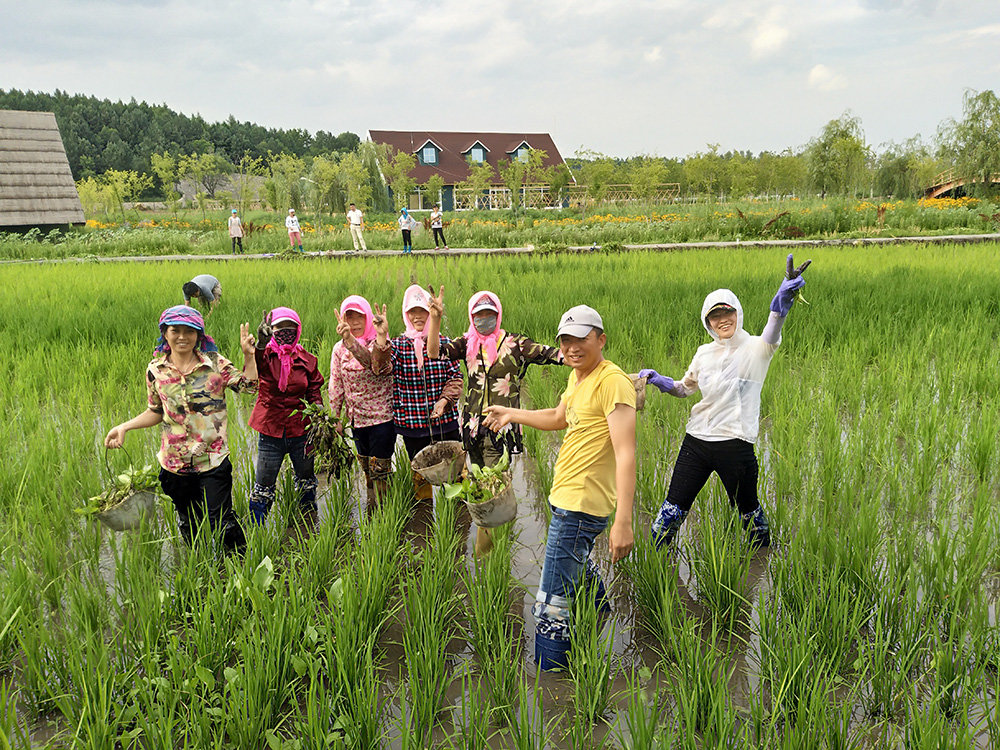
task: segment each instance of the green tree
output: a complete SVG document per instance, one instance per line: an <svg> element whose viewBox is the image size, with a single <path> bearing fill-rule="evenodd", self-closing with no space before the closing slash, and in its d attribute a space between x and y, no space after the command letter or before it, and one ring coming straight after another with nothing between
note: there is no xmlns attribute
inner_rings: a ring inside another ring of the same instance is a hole
<svg viewBox="0 0 1000 750"><path fill-rule="evenodd" d="M178 188L178 159L171 155L169 151L165 151L161 154L155 153L150 156L151 168L161 182L164 198L172 212L176 215L177 207L181 194Z"/></svg>
<svg viewBox="0 0 1000 750"><path fill-rule="evenodd" d="M971 182L966 182L966 191L972 194L989 194L997 192L998 186L993 183L993 179L1000 179L1000 100L992 90L977 92L968 89L963 96L963 117L960 122L948 121L941 127L942 155L953 159L958 174Z"/></svg>
<svg viewBox="0 0 1000 750"><path fill-rule="evenodd" d="M124 202L137 200L141 194L152 186L152 179L149 175L141 174L133 170L116 170L112 169L106 171L101 178L102 182L106 185L115 204L118 208L121 215L124 220Z"/></svg>
<svg viewBox="0 0 1000 750"><path fill-rule="evenodd" d="M806 149L806 158L810 182L825 198L828 193L852 196L864 191L869 180L868 165L870 150L866 144L860 120L847 111L839 118L828 122L818 137L811 140Z"/></svg>
<svg viewBox="0 0 1000 750"><path fill-rule="evenodd" d="M496 177L494 167L486 161L478 164L470 163L468 178L456 184L456 189L469 192L471 196L471 208L479 208L484 196L493 184Z"/></svg>
<svg viewBox="0 0 1000 750"><path fill-rule="evenodd" d="M711 199L718 197L725 170L722 157L718 152L719 144L708 144L708 152L699 152L686 158L683 165L683 174L690 190L697 195L703 195Z"/></svg>
<svg viewBox="0 0 1000 750"><path fill-rule="evenodd" d="M414 155L387 146L383 150L381 162L382 171L391 190L394 207L397 211L407 205L410 193L414 190L416 183L410 174L416 165L416 159Z"/></svg>
<svg viewBox="0 0 1000 750"><path fill-rule="evenodd" d="M425 195L431 205L439 203L441 199L441 194L445 181L441 175L434 173L428 179L422 187Z"/></svg>
<svg viewBox="0 0 1000 750"><path fill-rule="evenodd" d="M373 198L372 171L366 164L366 158L371 158L371 154L366 154L366 147L371 147L371 143L367 142L356 151L344 154L341 158L339 163L344 190L346 203L354 202L358 206L364 209L371 207ZM383 210L387 207L383 206Z"/></svg>

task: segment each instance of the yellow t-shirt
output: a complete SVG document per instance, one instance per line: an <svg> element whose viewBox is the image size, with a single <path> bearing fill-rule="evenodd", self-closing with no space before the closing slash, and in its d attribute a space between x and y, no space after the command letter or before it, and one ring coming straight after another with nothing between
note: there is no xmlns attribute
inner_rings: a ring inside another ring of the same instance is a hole
<svg viewBox="0 0 1000 750"><path fill-rule="evenodd" d="M549 500L556 507L602 517L610 516L616 508L616 492L615 481L616 461L607 421L607 417L619 403L635 408L636 394L632 381L621 368L607 360L603 361L578 384L576 371L570 373L568 385L560 400L566 405L567 430L555 464L553 484Z"/></svg>

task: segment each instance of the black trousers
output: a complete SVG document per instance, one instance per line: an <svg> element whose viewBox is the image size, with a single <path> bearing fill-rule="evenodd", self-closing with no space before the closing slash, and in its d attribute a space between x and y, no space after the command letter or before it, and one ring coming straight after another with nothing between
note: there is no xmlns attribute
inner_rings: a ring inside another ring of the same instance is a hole
<svg viewBox="0 0 1000 750"><path fill-rule="evenodd" d="M404 244L405 247L409 247L412 245L411 236L411 230L405 229L401 231Z"/></svg>
<svg viewBox="0 0 1000 750"><path fill-rule="evenodd" d="M444 235L443 228L433 227L432 229L435 246L439 246L438 238L440 238L440 245L447 246L447 243Z"/></svg>
<svg viewBox="0 0 1000 750"><path fill-rule="evenodd" d="M705 441L686 434L677 457L666 498L666 502L674 504L685 512L689 511L696 497L714 471L718 474L725 488L731 504L737 507L741 515L754 511L759 507L757 488L759 470L753 444L739 439L719 441Z"/></svg>
<svg viewBox="0 0 1000 750"><path fill-rule="evenodd" d="M227 550L242 550L245 546L245 535L232 508L232 466L228 456L219 466L206 472L187 474L176 474L161 468L159 478L164 493L171 498L178 516L179 531L186 541L191 542L203 517L207 517L211 530L221 529L223 543Z"/></svg>
<svg viewBox="0 0 1000 750"><path fill-rule="evenodd" d="M242 237L232 237L232 251L235 255L237 246L238 246L241 253L243 252Z"/></svg>

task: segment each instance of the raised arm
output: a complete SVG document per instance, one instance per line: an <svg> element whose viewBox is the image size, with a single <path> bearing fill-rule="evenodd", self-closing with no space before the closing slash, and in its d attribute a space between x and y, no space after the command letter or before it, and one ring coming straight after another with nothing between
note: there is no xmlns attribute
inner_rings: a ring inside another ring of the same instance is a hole
<svg viewBox="0 0 1000 750"><path fill-rule="evenodd" d="M443 313L443 284L439 289L439 293L437 297L434 296L432 287L429 289L430 295L430 307L427 334L426 347L428 358L437 359L440 353L440 326Z"/></svg>
<svg viewBox="0 0 1000 750"><path fill-rule="evenodd" d="M808 260L796 268L793 259L793 254L788 254L786 261L786 268L785 277L770 304L770 315L761 336L765 342L776 346L780 343L782 326L801 289L805 284L805 280L802 275L812 261Z"/></svg>
<svg viewBox="0 0 1000 750"><path fill-rule="evenodd" d="M634 544L632 524L634 498L636 479L636 408L620 402L607 417L608 427L616 462L615 482L616 486L616 508L615 519L609 532L609 549L612 562L616 562L628 555Z"/></svg>
<svg viewBox="0 0 1000 750"><path fill-rule="evenodd" d="M654 386L663 393L667 393L678 398L685 398L698 390L697 385L697 381L692 378L689 371L682 380L677 381L668 376L660 375L656 370L647 368L639 371L638 376L647 378L647 383Z"/></svg>

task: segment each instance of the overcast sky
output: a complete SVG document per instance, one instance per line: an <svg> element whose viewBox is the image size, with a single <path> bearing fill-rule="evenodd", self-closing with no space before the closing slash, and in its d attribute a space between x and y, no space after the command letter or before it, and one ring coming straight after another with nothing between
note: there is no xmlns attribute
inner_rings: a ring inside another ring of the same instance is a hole
<svg viewBox="0 0 1000 750"><path fill-rule="evenodd" d="M553 0L307 1L123 0L0 0L0 63L0 88L65 91L113 99L135 98L218 121L229 116L277 127L365 134L368 129L549 131L565 157L583 148L620 156L643 154L684 157L717 142L722 149L777 150L802 145L848 108L859 117L871 146L920 135L929 140L945 117L960 117L964 90L1000 89L1000 8L995 0L787 0L685 0Z"/></svg>

